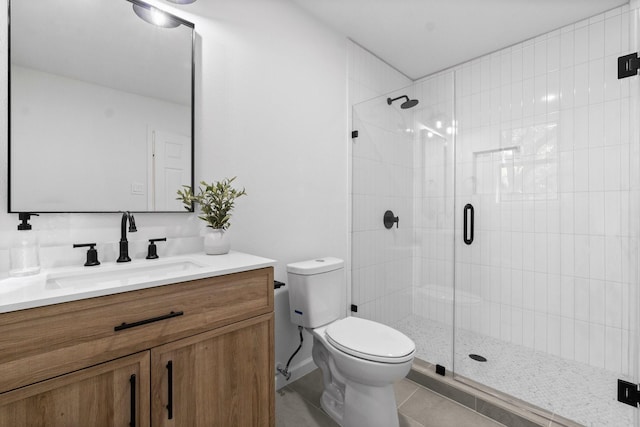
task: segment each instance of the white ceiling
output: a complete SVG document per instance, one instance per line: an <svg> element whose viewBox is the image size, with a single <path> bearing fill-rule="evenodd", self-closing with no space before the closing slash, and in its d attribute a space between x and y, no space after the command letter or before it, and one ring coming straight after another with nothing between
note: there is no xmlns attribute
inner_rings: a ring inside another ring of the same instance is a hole
<svg viewBox="0 0 640 427"><path fill-rule="evenodd" d="M413 80L581 20L627 3L627 0L292 0L310 13L348 37L386 62Z"/></svg>

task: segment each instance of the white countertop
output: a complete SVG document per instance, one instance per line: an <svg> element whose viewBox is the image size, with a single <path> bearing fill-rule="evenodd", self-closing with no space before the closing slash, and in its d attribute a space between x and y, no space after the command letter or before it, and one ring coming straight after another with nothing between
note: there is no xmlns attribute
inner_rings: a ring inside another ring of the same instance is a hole
<svg viewBox="0 0 640 427"><path fill-rule="evenodd" d="M270 259L232 251L228 254L211 256L200 253L160 258L155 260L138 259L125 263L105 262L98 266L88 267L81 266L44 269L37 275L8 278L0 281L0 313L8 312L131 291L164 285L274 266L276 262Z"/></svg>

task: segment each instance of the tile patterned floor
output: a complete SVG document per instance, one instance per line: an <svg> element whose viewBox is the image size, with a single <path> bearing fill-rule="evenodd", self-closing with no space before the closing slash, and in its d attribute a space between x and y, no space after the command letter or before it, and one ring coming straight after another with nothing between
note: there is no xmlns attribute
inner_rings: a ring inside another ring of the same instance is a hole
<svg viewBox="0 0 640 427"><path fill-rule="evenodd" d="M502 425L461 405L428 390L407 379L403 379L395 384L395 391L400 423L400 427L498 427ZM319 370L315 370L309 374L290 384L276 392L276 427L333 427L338 426L319 406L320 397L322 390L322 378Z"/></svg>
<svg viewBox="0 0 640 427"><path fill-rule="evenodd" d="M459 330L456 339L456 373L584 425L598 427L632 427L635 408L616 402L617 380L620 376L615 373L564 359L488 337ZM413 339L416 343L418 358L433 363L439 363L451 369L451 328L418 316L412 315L393 326ZM472 353L480 354L488 358L487 362L476 362L466 356Z"/></svg>

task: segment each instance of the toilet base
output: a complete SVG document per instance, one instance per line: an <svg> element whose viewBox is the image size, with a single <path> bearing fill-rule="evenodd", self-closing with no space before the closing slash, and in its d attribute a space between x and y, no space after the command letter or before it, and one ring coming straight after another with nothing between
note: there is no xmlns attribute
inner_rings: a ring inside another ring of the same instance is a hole
<svg viewBox="0 0 640 427"><path fill-rule="evenodd" d="M344 405L336 399L328 392L324 390L320 402L321 408L337 423L343 427L399 427L399 422L393 385L381 387L372 387L348 381L345 387Z"/></svg>
<svg viewBox="0 0 640 427"><path fill-rule="evenodd" d="M335 366L331 367L329 366L332 362L330 355L326 348L314 337L314 343L312 349L312 356L315 363L321 370L323 379L323 392L321 396L320 403L321 408L337 423L342 426L342 419L344 411L345 379L335 370Z"/></svg>
<svg viewBox="0 0 640 427"><path fill-rule="evenodd" d="M345 400L342 427L399 427L399 421L394 389L392 384L380 387L375 387L364 385L347 380L345 391Z"/></svg>
<svg viewBox="0 0 640 427"><path fill-rule="evenodd" d="M320 401L320 406L335 422L341 426L344 426L343 422L342 417L344 413L344 405L338 401L325 391L322 394Z"/></svg>

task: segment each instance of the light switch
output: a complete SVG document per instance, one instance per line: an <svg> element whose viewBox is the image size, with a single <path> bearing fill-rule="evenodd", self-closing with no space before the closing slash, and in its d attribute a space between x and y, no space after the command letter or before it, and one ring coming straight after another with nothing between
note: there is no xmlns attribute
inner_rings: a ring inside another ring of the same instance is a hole
<svg viewBox="0 0 640 427"><path fill-rule="evenodd" d="M142 183L132 183L131 186L131 193L133 194L137 194L141 195L144 194L144 184Z"/></svg>

